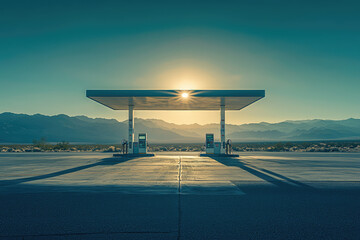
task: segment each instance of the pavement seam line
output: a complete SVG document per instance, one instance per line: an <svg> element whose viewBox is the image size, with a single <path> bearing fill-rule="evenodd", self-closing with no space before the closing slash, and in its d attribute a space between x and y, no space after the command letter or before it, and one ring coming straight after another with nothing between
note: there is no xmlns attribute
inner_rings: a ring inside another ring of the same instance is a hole
<svg viewBox="0 0 360 240"><path fill-rule="evenodd" d="M177 240L180 240L181 226L181 177L182 167L181 162L182 158L183 157L179 156L179 164L178 181L178 233Z"/></svg>

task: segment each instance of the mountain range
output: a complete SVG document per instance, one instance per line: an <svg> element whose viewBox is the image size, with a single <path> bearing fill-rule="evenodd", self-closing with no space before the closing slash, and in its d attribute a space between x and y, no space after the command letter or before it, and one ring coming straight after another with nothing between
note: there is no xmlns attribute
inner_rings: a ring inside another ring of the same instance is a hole
<svg viewBox="0 0 360 240"><path fill-rule="evenodd" d="M63 114L52 116L48 116L39 114L31 115L5 112L0 115L0 143L32 143L34 139L44 138L49 142L54 142L67 141L73 143L108 143L112 144L120 142L127 137L128 126L127 121L120 122L114 119L92 118L84 116L77 116L71 117ZM265 122L236 125L226 124L226 136L234 142L269 141L304 141L327 140L360 140L360 119L349 118L345 120L322 120L318 119L310 120L285 121L277 123L267 123ZM156 119L143 119L135 118L135 133L148 133L148 138L150 143L177 143L204 142L206 133L215 133L215 140L219 137L219 124L207 124L205 125L193 124L182 125L171 123Z"/></svg>

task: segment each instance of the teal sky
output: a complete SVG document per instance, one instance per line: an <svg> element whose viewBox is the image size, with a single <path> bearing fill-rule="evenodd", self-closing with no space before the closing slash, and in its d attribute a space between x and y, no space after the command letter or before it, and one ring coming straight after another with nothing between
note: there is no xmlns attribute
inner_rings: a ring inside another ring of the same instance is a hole
<svg viewBox="0 0 360 240"><path fill-rule="evenodd" d="M266 98L240 111L227 113L227 123L274 122L286 120L319 118L330 119L360 118L360 3L355 1L157 1L8 1L0 0L0 112L6 111L31 114L38 113L52 115L56 114L81 115L126 120L127 111L114 111L85 98L85 89L176 89L181 88L204 89L266 89ZM207 123L219 121L219 112L164 112L138 111L134 116L145 118L157 118L176 123Z"/></svg>

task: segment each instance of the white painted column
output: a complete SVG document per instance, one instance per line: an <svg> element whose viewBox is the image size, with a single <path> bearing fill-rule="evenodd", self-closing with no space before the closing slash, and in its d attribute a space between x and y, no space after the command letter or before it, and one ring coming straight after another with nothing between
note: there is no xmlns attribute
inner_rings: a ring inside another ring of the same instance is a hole
<svg viewBox="0 0 360 240"><path fill-rule="evenodd" d="M128 144L129 154L133 154L133 150L134 134L134 121L133 117L134 113L133 105L129 105L129 121L128 119L129 125L129 132Z"/></svg>
<svg viewBox="0 0 360 240"><path fill-rule="evenodd" d="M225 154L225 105L221 105L221 113L220 128L221 144L220 152L221 154Z"/></svg>

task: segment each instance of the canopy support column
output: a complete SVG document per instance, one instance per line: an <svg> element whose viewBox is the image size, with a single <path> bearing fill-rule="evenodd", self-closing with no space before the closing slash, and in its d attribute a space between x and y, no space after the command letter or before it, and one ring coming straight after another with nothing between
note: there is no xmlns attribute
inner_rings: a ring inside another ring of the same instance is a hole
<svg viewBox="0 0 360 240"><path fill-rule="evenodd" d="M226 146L225 141L225 106L223 103L221 106L221 113L220 130L221 141L220 152L221 154L225 154L225 144Z"/></svg>
<svg viewBox="0 0 360 240"><path fill-rule="evenodd" d="M129 105L129 121L128 119L129 125L129 134L128 138L129 150L129 154L133 154L134 153L133 149L134 135L134 121L133 117L134 113L134 107L133 105Z"/></svg>

